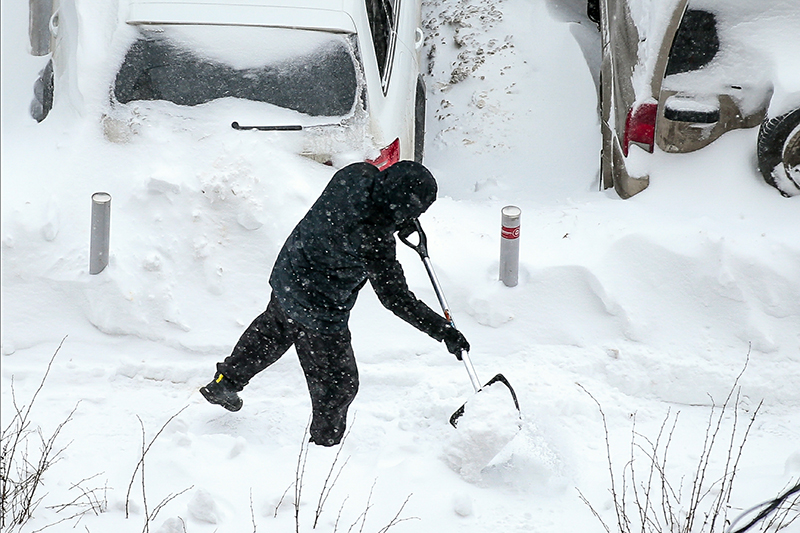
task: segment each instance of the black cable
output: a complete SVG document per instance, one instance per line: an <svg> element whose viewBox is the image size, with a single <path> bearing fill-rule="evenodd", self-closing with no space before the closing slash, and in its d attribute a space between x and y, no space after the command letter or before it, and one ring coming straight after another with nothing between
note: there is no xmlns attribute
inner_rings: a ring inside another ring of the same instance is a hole
<svg viewBox="0 0 800 533"><path fill-rule="evenodd" d="M800 481L795 486L791 488L786 492L773 500L764 504L769 503L768 507L761 511L751 522L739 529L729 533L744 533L757 523L765 518L774 511L787 499L794 494L800 492Z"/></svg>

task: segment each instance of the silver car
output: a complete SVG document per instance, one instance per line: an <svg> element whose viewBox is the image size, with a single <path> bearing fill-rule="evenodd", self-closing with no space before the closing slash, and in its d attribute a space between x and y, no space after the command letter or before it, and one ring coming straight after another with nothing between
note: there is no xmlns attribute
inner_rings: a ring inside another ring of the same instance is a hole
<svg viewBox="0 0 800 533"><path fill-rule="evenodd" d="M649 184L647 153L652 153L656 147L668 153L691 152L707 146L726 132L739 128L760 127L757 145L753 147L763 179L786 196L800 195L800 77L795 56L800 50L800 2L779 0L588 0L588 16L597 22L601 32L602 54L600 91L602 128L601 184L603 188L613 187L625 199L644 190Z"/></svg>

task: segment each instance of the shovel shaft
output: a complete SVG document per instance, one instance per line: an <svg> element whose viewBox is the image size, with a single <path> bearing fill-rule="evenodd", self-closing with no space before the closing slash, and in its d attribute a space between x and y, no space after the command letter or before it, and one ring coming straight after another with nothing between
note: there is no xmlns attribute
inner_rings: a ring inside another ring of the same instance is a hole
<svg viewBox="0 0 800 533"><path fill-rule="evenodd" d="M427 251L427 239L418 219L414 219L411 224L399 231L398 235L402 242L416 251L422 260L442 309L445 319L455 328L455 324L441 286L433 268L430 258ZM465 366L475 391L479 391L481 387L479 379L467 351L463 351L460 357ZM412 243L409 239L415 232L417 234L418 242L417 244Z"/></svg>
<svg viewBox="0 0 800 533"><path fill-rule="evenodd" d="M426 254L422 259L427 272L431 280L434 290L442 308L444 316L454 328L456 327L440 284L436 275L429 257ZM475 391L479 391L481 387L479 379L470 358L468 352L464 351L461 354L461 359L465 366Z"/></svg>
<svg viewBox="0 0 800 533"><path fill-rule="evenodd" d="M469 353L464 350L461 354L462 360L465 366L475 391L478 392L481 388L480 382L470 358Z"/></svg>
<svg viewBox="0 0 800 533"><path fill-rule="evenodd" d="M431 280L434 290L442 309L445 319L455 328L455 324L450 312L449 308L440 284L434 270L430 258L425 255L422 259L427 272Z"/></svg>

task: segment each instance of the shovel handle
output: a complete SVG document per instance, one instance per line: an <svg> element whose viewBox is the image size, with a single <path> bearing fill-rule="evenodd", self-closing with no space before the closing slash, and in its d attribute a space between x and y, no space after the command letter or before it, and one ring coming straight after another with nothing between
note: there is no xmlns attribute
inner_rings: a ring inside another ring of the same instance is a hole
<svg viewBox="0 0 800 533"><path fill-rule="evenodd" d="M409 223L398 230L398 236L401 241L418 253L425 267L433 286L435 292L443 311L446 320L454 327L455 327L449 308L440 284L433 268L427 249L427 238L418 219L414 218ZM416 233L417 235L418 243L414 244L409 238Z"/></svg>
<svg viewBox="0 0 800 533"><path fill-rule="evenodd" d="M405 244L416 251L420 256L430 279L445 318L453 328L457 329L438 279L433 268L427 249L427 238L418 219L414 218L408 225L398 230L398 238ZM475 391L479 391L481 387L478 377L467 351L462 351L461 357L469 376ZM408 238L416 232L419 244L412 243Z"/></svg>
<svg viewBox="0 0 800 533"><path fill-rule="evenodd" d="M423 261L428 258L427 243L427 238L418 219L414 218L409 222L398 229L398 236L403 243L417 252ZM416 232L419 244L415 244L408 238Z"/></svg>

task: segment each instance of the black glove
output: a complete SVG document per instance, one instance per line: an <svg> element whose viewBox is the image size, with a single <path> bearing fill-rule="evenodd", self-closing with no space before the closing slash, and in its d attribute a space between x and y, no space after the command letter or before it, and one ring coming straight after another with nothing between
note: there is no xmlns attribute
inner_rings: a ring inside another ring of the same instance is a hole
<svg viewBox="0 0 800 533"><path fill-rule="evenodd" d="M417 230L416 223L417 219L410 219L402 223L397 226L397 230L398 234L401 239L409 239L410 235L418 231Z"/></svg>
<svg viewBox="0 0 800 533"><path fill-rule="evenodd" d="M463 334L450 324L447 324L443 331L443 339L449 352L456 356L459 361L462 360L462 351L470 351L470 346Z"/></svg>

